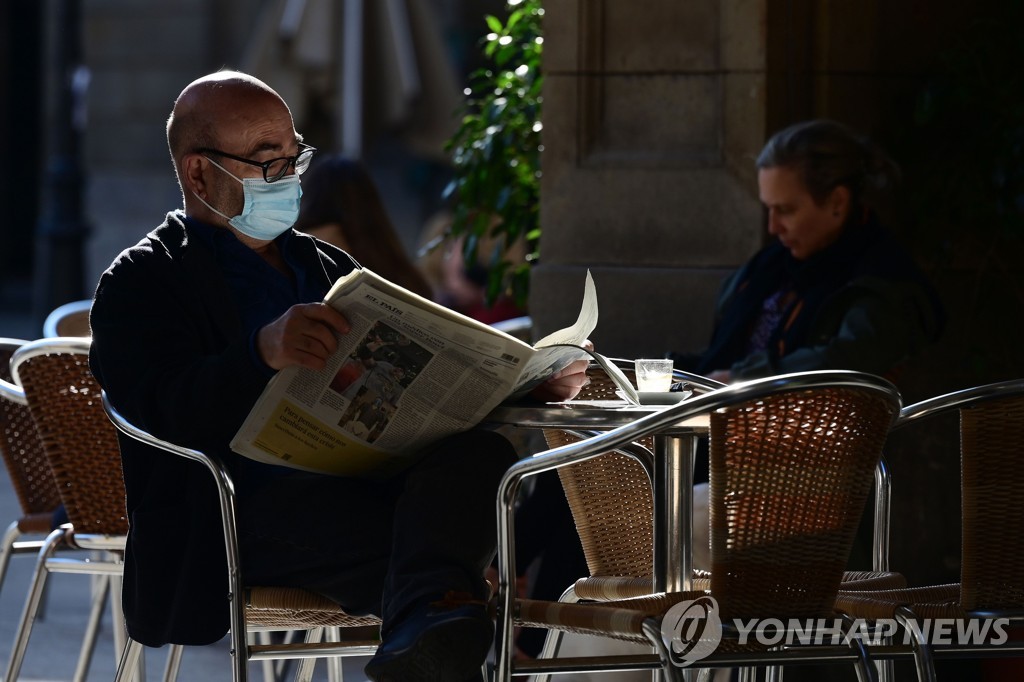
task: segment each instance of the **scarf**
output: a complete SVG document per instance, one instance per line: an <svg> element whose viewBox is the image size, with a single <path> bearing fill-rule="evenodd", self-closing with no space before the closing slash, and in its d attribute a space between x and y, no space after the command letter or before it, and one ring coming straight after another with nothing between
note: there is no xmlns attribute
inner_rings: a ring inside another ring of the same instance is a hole
<svg viewBox="0 0 1024 682"><path fill-rule="evenodd" d="M829 299L855 279L867 275L877 275L898 279L913 278L916 273L906 271L903 251L882 227L873 213L866 213L863 221L849 222L836 241L804 261L799 261L777 240L760 251L742 270L734 293L721 312L708 347L694 371L704 373L728 367L747 356L751 336L767 299L779 294L786 302L773 329L766 330L766 350L772 363L806 344L818 313Z"/></svg>

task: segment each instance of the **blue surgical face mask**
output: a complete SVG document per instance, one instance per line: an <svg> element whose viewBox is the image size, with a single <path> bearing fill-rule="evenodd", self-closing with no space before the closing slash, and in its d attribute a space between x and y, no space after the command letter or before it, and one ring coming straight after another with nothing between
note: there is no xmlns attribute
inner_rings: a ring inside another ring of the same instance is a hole
<svg viewBox="0 0 1024 682"><path fill-rule="evenodd" d="M267 183L262 177L241 179L235 176L213 160L206 157L212 164L242 184L244 201L242 212L238 216L230 217L220 212L196 194L200 201L211 210L228 220L229 224L241 233L254 239L268 241L274 239L289 229L298 218L301 189L299 176L294 174L285 176L273 183Z"/></svg>

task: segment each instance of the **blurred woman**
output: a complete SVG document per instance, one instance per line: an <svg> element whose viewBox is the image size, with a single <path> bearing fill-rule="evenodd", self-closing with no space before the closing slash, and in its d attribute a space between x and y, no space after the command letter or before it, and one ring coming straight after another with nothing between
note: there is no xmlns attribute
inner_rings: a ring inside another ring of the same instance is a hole
<svg viewBox="0 0 1024 682"><path fill-rule="evenodd" d="M773 135L756 160L760 198L768 213L768 233L776 238L725 282L716 307L716 320L708 349L698 356L671 354L678 367L728 382L798 371L847 368L892 377L907 358L938 338L945 316L934 290L908 254L881 223L871 205L880 192L891 188L899 178L899 168L876 145L835 121L815 120L793 125Z"/></svg>
<svg viewBox="0 0 1024 682"><path fill-rule="evenodd" d="M390 281L429 299L432 295L431 287L406 252L388 216L377 188L364 166L357 161L340 156L329 156L317 160L302 178L302 195L299 217L294 227L345 250L363 266Z"/></svg>
<svg viewBox="0 0 1024 682"><path fill-rule="evenodd" d="M453 218L451 211L443 209L432 217L424 227L418 253L418 263L434 290L436 302L487 324L527 315L527 311L518 306L510 295L503 293L489 305L486 299L490 273L486 260L501 243L497 238L486 235L478 237L475 262L466 263L463 252L466 236L449 237ZM520 263L526 260L526 245L520 239L504 251L504 258L511 263ZM497 226L500 221L496 216L492 222L492 227Z"/></svg>

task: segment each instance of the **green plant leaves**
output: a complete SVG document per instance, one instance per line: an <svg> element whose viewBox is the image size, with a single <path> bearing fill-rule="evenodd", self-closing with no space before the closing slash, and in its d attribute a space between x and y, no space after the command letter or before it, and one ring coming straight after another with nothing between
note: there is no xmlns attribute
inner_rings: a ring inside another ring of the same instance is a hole
<svg viewBox="0 0 1024 682"><path fill-rule="evenodd" d="M542 9L540 0L513 0L509 5L510 12L504 23L497 16L485 16L485 22L490 32L482 41L482 51L491 63L470 76L470 92L463 106L461 125L447 145L454 168L454 178L443 194L454 202L453 223L449 238L465 237L464 254L468 263L479 260L478 247L483 236L494 238L498 246L484 259L489 271L487 298L489 305L503 295L512 295L520 306L525 306L529 287L529 268L537 259L540 236L539 215L541 104ZM506 257L508 249L520 241L526 241L526 262L512 262Z"/></svg>

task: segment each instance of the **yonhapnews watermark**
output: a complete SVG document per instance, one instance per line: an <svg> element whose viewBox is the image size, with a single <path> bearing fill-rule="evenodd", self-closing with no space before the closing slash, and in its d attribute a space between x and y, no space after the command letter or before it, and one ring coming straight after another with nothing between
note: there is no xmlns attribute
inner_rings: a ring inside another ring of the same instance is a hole
<svg viewBox="0 0 1024 682"><path fill-rule="evenodd" d="M668 610L662 622L661 633L674 665L684 667L705 658L717 649L727 628L739 645L755 644L766 647L785 645L848 645L857 639L867 646L901 642L910 645L912 635L894 619L883 619L870 622L863 619L847 621L840 618L828 619L735 619L727 627L722 624L716 600L708 595L678 603ZM924 619L909 624L916 632L919 639L935 646L948 645L982 645L998 646L1008 642L1007 628L1010 622L1008 618Z"/></svg>

